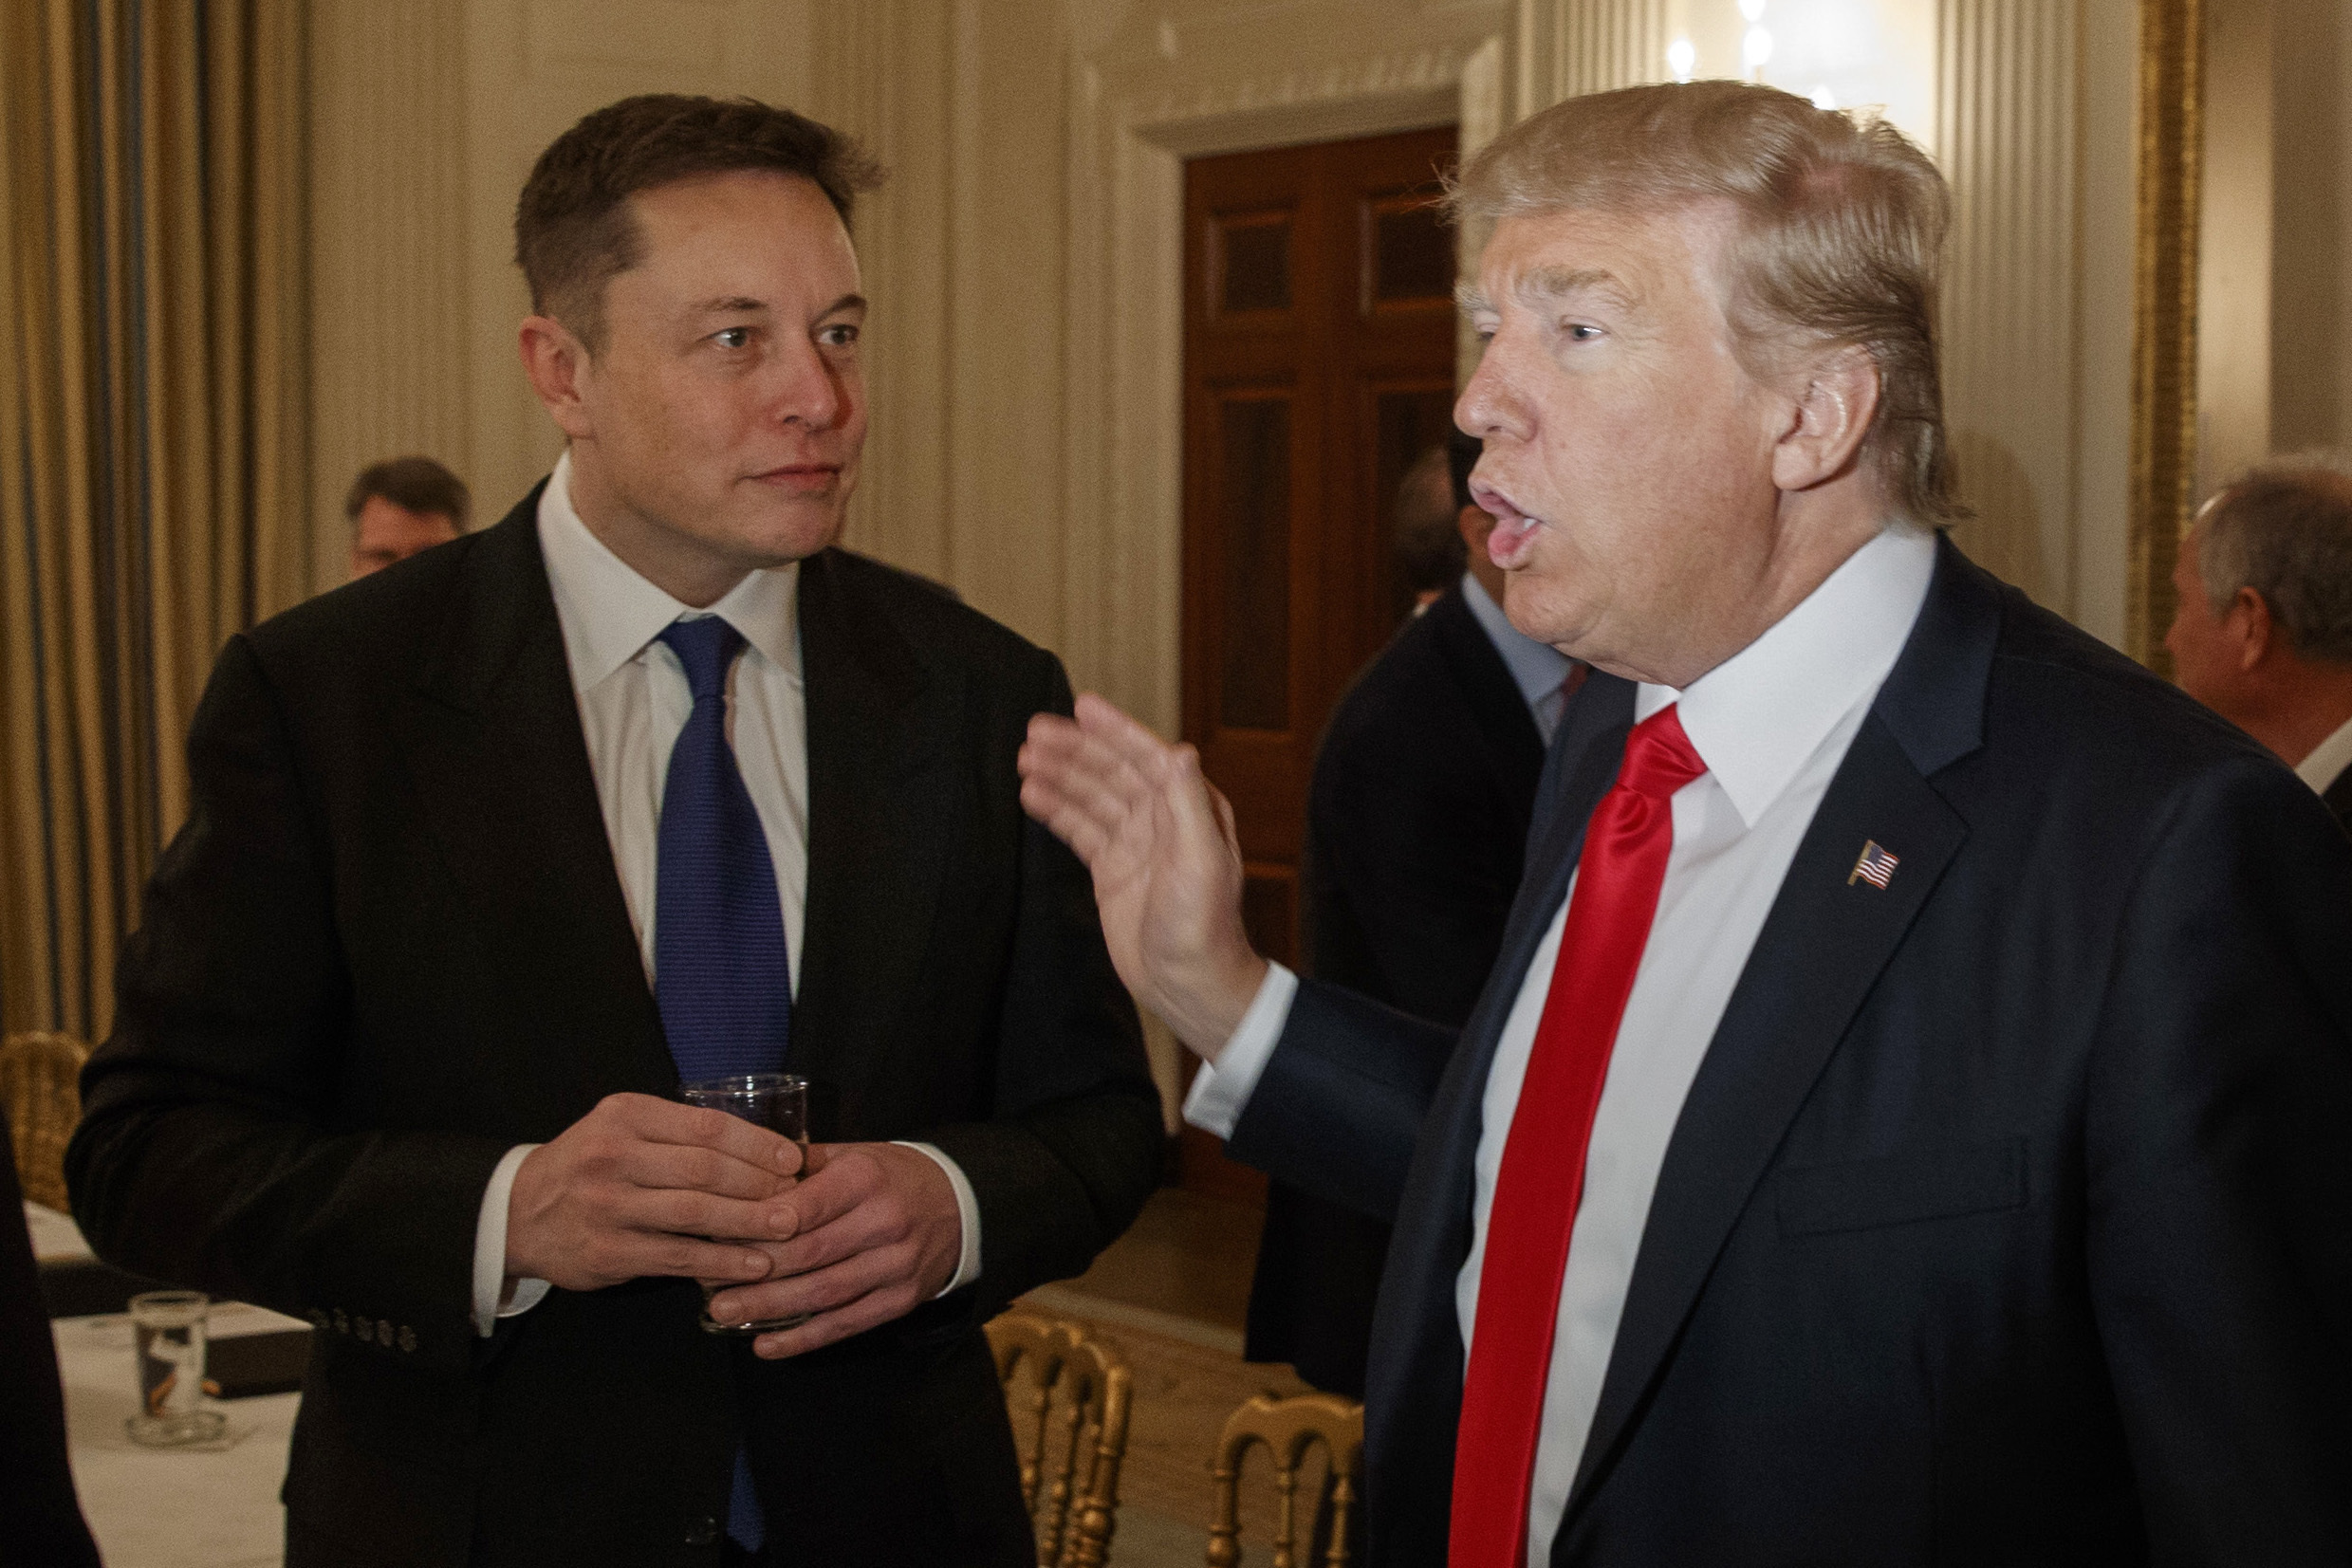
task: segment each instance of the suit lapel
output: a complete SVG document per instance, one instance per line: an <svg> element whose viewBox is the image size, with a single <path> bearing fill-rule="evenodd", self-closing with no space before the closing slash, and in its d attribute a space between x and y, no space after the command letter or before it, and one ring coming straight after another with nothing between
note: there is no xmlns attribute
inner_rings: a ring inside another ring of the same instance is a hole
<svg viewBox="0 0 2352 1568"><path fill-rule="evenodd" d="M1922 617L1851 747L1802 842L1686 1100L1663 1161L1599 1405L1555 1549L1556 1557L1633 1426L1728 1237L1775 1156L1784 1135L1860 1007L1966 839L1966 826L1927 778L1981 743L1984 692L2000 617L1998 589L1945 542ZM1900 858L1884 889L1853 874L1866 842L1879 844Z"/></svg>
<svg viewBox="0 0 2352 1568"><path fill-rule="evenodd" d="M676 1083L612 855L589 762L556 610L538 544L536 490L473 545L464 565L435 656L407 709L406 760L462 912L496 943L516 992L554 999L565 1018L595 1018L601 1025L562 1042L562 1061L525 1063L542 1085L571 1081L588 1100L620 1087L666 1094Z"/></svg>
<svg viewBox="0 0 2352 1568"><path fill-rule="evenodd" d="M855 561L830 549L803 563L798 598L806 697L809 791L808 876L802 972L795 1005L791 1066L812 1080L812 1116L822 1136L860 1061L874 1058L860 1045L889 1027L915 995L935 912L950 834L939 770L949 753L939 742L952 721L954 683L924 664L873 596L860 592Z"/></svg>

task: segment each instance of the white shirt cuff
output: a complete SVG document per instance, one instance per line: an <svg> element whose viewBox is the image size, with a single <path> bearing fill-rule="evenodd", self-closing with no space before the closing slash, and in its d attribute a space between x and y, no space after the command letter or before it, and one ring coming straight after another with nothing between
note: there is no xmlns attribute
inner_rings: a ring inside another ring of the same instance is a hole
<svg viewBox="0 0 2352 1568"><path fill-rule="evenodd" d="M510 1149L494 1169L484 1193L478 1216L472 1285L472 1319L477 1335L488 1338L494 1331L496 1319L525 1313L539 1304L551 1288L546 1281L529 1278L517 1279L511 1301L505 1301L505 1255L511 1189L522 1162L539 1144L523 1144Z"/></svg>
<svg viewBox="0 0 2352 1568"><path fill-rule="evenodd" d="M1280 964L1269 962L1268 972L1246 1013L1213 1064L1204 1061L1193 1083L1181 1114L1194 1126L1223 1139L1230 1137L1283 1033L1298 985L1298 976Z"/></svg>
<svg viewBox="0 0 2352 1568"><path fill-rule="evenodd" d="M901 1146L920 1152L936 1163L949 1179L958 1206L961 1232L958 1265L952 1279L934 1299L944 1296L978 1279L980 1271L980 1221L976 1195L961 1168L940 1149L928 1143L894 1139Z"/></svg>

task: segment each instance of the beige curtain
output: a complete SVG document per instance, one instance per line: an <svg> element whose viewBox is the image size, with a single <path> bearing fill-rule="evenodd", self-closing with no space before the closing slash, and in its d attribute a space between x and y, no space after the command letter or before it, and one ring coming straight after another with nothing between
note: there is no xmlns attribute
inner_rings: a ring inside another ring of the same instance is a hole
<svg viewBox="0 0 2352 1568"><path fill-rule="evenodd" d="M102 1037L110 1024L113 961L146 874L186 810L183 738L194 702L224 637L299 598L307 581L301 194L302 0L0 0L0 175L9 215L0 256L0 1026Z"/></svg>

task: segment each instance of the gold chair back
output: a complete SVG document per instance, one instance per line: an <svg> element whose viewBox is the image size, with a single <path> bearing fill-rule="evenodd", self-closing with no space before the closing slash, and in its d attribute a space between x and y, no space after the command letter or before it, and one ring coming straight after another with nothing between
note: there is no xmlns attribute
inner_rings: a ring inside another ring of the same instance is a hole
<svg viewBox="0 0 2352 1568"><path fill-rule="evenodd" d="M78 1077L90 1047L73 1037L60 1033L33 1032L11 1035L0 1042L0 1102L8 1116L20 1182L28 1199L65 1212L69 1207L63 1167L65 1149L80 1116Z"/></svg>
<svg viewBox="0 0 2352 1568"><path fill-rule="evenodd" d="M1040 1568L1100 1568L1106 1560L1116 1522L1119 1474L1126 1448L1132 1376L1123 1360L1074 1324L1013 1311L986 1325L995 1361L1014 1416L1024 1497L1036 1528Z"/></svg>
<svg viewBox="0 0 2352 1568"><path fill-rule="evenodd" d="M1250 1398L1230 1416L1219 1439L1214 1465L1214 1515L1206 1559L1209 1568L1233 1568L1241 1561L1238 1512L1239 1479L1245 1456L1252 1444L1263 1444L1272 1456L1278 1510L1271 1568L1299 1568L1298 1471L1311 1446L1321 1442L1328 1454L1330 1497L1329 1543L1322 1568L1345 1568L1349 1522L1359 1499L1363 1438L1363 1406L1328 1394L1313 1393L1283 1398L1264 1393ZM1316 1500L1309 1499L1305 1522L1312 1531Z"/></svg>

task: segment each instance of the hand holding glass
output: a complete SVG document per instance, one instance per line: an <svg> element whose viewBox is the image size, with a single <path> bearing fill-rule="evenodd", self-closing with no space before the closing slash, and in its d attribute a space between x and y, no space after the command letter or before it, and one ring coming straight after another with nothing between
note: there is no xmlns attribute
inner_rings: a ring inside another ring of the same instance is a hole
<svg viewBox="0 0 2352 1568"><path fill-rule="evenodd" d="M682 1085L682 1098L689 1104L718 1109L790 1138L806 1152L808 1146L806 1079L774 1072L733 1076ZM793 1327L807 1320L808 1314L737 1324L716 1322L710 1315L709 1302L725 1284L703 1284L704 1306L698 1322L706 1333L750 1335Z"/></svg>

